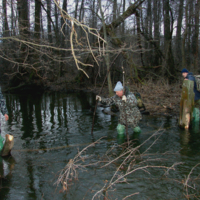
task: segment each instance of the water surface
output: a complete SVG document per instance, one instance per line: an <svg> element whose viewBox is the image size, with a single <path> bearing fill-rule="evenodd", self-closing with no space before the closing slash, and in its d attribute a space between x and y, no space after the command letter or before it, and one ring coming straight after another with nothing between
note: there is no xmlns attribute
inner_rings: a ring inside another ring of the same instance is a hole
<svg viewBox="0 0 200 200"><path fill-rule="evenodd" d="M101 166L110 160L118 157L125 149L119 146L125 142L125 137L119 137L116 131L117 121L117 117L105 114L102 107L97 108L95 117L93 135L91 133L93 118L93 109L95 105L95 97L93 94L84 92L70 93L53 93L40 94L5 95L10 118L7 123L1 116L2 130L2 135L13 134L15 141L11 157L5 158L0 158L0 170L1 174L0 193L1 200L33 199L92 199L97 191L101 190L104 185L108 185L114 174L121 163L122 159L117 160L108 166L102 168ZM176 118L163 116L155 117L144 115L140 125L142 132L140 135L134 135L131 129L128 130L130 139L133 143L133 147L143 144L128 162L133 164L132 169L138 169L129 175L124 177L123 182L118 182L107 190L108 199L122 199L130 195L129 199L154 199L186 199L186 194L190 195L191 199L198 199L199 195L199 180L200 140L199 125L188 131L182 130L178 127L178 122ZM69 160L74 158L80 150L101 138L100 142L89 148L85 152L82 156L82 161L76 162L82 166L92 164L81 169L77 165L78 179L70 181L70 186L67 193L62 191L61 184L57 185L55 184L58 179L59 173L67 164ZM117 174L114 180L120 176L125 174L128 166L124 165ZM94 199L103 199L101 192ZM187 183L186 187L183 183Z"/></svg>

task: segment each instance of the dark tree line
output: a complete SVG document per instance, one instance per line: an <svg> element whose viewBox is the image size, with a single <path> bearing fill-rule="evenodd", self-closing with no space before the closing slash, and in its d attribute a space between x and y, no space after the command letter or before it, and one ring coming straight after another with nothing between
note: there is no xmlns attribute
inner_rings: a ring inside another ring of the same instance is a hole
<svg viewBox="0 0 200 200"><path fill-rule="evenodd" d="M6 77L11 87L19 87L25 85L43 84L60 80L67 82L70 75L76 77L75 81L80 81L83 79L90 80L91 82L102 81L109 69L108 84L112 89L112 83L122 78L122 72L121 67L124 66L126 73L126 78L135 81L143 81L150 77L154 79L165 78L171 82L176 81L181 69L185 67L194 73L200 73L199 66L199 18L200 0L137 0L129 2L124 0L123 1L111 0L107 1L101 0L74 0L74 2L67 0L22 0L18 1L10 0L2 0L1 8L1 49L0 53L1 69L1 73Z"/></svg>

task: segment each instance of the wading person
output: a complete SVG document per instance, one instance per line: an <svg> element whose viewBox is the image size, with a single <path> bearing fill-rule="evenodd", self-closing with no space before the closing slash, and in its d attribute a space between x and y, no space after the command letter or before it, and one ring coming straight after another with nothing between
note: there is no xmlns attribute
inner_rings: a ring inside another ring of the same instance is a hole
<svg viewBox="0 0 200 200"><path fill-rule="evenodd" d="M119 134L125 133L125 125L130 126L133 128L134 132L139 132L141 131L138 125L139 121L142 119L142 116L137 106L137 100L134 94L129 91L127 87L123 88L122 82L118 81L114 89L116 95L110 98L103 98L97 95L96 98L96 100L98 100L105 104L110 105L115 104L119 109L120 114L119 118L119 122L117 128L118 135Z"/></svg>
<svg viewBox="0 0 200 200"><path fill-rule="evenodd" d="M195 120L195 121L199 121L199 116L200 100L200 93L197 89L197 84L195 80L195 77L194 77L192 72L190 72L185 68L181 71L183 78L184 76L184 80L187 80L194 81L194 86L193 90L195 95L194 98L194 107L195 107L193 111L193 116ZM190 128L188 127L187 127L185 128Z"/></svg>
<svg viewBox="0 0 200 200"><path fill-rule="evenodd" d="M6 122L9 118L7 113L8 113L6 106L6 103L2 93L0 88L0 107L1 113L4 115ZM0 150L2 150L3 146L3 142L4 140L2 136L1 135L1 121L0 124Z"/></svg>
<svg viewBox="0 0 200 200"><path fill-rule="evenodd" d="M6 103L2 93L0 88L0 107L1 113L4 115L6 122L9 118L7 113L8 113L6 106Z"/></svg>
<svg viewBox="0 0 200 200"><path fill-rule="evenodd" d="M195 82L195 77L194 77L192 72L190 72L186 69L184 67L181 72L183 77L184 77L185 80L189 80L194 81L194 88L193 90L195 94L194 100L195 102L195 107L200 105L200 93L197 89L196 80Z"/></svg>

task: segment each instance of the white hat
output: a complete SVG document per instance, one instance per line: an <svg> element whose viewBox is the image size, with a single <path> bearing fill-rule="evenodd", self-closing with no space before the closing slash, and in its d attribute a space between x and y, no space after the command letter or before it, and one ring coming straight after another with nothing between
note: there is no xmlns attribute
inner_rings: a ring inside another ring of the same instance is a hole
<svg viewBox="0 0 200 200"><path fill-rule="evenodd" d="M120 91L123 90L123 86L121 82L119 81L118 81L114 89L115 93L116 91Z"/></svg>

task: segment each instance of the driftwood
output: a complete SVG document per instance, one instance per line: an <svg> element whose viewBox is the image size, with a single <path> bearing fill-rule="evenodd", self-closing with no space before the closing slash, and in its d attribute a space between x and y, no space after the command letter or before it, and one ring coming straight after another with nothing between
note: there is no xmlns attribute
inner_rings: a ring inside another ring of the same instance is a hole
<svg viewBox="0 0 200 200"><path fill-rule="evenodd" d="M180 105L180 113L179 122L179 126L183 128L188 129L190 125L191 119L192 121L192 116L194 105L194 94L193 90L194 86L194 81L186 80L184 80L182 90L181 100Z"/></svg>
<svg viewBox="0 0 200 200"><path fill-rule="evenodd" d="M1 150L1 155L2 157L10 155L11 150L14 144L14 137L11 135L7 134L6 135L5 134L6 140L3 147L2 152Z"/></svg>

